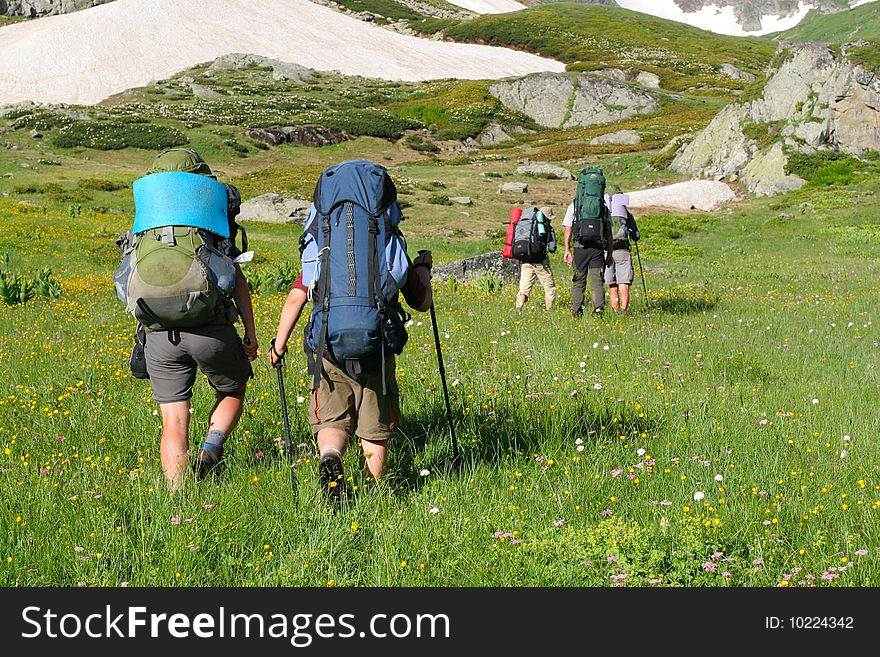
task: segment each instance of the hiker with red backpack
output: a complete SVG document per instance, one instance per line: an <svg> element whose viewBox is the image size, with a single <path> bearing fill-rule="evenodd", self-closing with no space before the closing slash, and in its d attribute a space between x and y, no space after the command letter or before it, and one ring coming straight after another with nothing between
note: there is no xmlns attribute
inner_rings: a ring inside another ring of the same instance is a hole
<svg viewBox="0 0 880 657"><path fill-rule="evenodd" d="M502 253L504 257L516 259L521 263L519 290L515 300L515 308L520 311L528 299L535 284L539 281L544 291L546 311L551 309L556 297L556 288L549 260L548 254L556 252L556 237L550 221L555 217L550 207L534 208L518 209L512 211L507 233L507 240Z"/></svg>
<svg viewBox="0 0 880 657"><path fill-rule="evenodd" d="M564 261L574 268L571 313L576 318L582 317L587 278L589 277L593 310L593 315L602 315L605 306L604 269L613 263L611 225L609 214L605 201L605 176L600 168L585 168L579 173L574 203L569 205L563 221L564 233Z"/></svg>
<svg viewBox="0 0 880 657"><path fill-rule="evenodd" d="M383 475L389 440L399 425L399 412L395 357L401 354L407 340L405 324L409 317L399 302L400 292L410 307L423 313L432 307L431 273L432 261L431 251L423 251L411 261L399 225L404 220L393 181L383 167L363 160L349 160L327 168L319 178L300 242L302 265L301 286L308 290L313 306L304 334L304 345L312 378L309 421L319 446L319 480L330 501L338 506L347 496L343 457L352 437L361 438L361 467L366 480L378 481ZM283 315L270 359L283 358L301 297L297 294Z"/></svg>
<svg viewBox="0 0 880 657"><path fill-rule="evenodd" d="M243 247L246 252L246 236L235 220L241 204L237 188L220 183L200 154L188 149L172 149L159 153L147 175L132 184L136 211L133 228L117 240L124 256L113 278L119 297L139 323L130 363L134 377L150 379L154 400L160 406L163 425L160 456L165 478L170 490L177 490L183 482L189 459L190 402L198 369L203 372L216 393L216 401L209 415L208 432L199 450L195 465L199 477L214 471L221 462L225 441L240 418L247 383L258 348L249 290L237 262L247 259L235 245L236 234L241 230ZM245 336L242 342L234 326L239 316L243 319Z"/></svg>

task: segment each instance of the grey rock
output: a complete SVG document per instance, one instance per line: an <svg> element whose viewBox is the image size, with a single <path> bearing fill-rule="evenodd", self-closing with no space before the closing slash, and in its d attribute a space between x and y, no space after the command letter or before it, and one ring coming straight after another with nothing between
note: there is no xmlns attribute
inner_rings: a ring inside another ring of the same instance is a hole
<svg viewBox="0 0 880 657"><path fill-rule="evenodd" d="M627 72L617 68L605 68L600 71L600 74L613 80L620 82L624 82L629 81L630 77Z"/></svg>
<svg viewBox="0 0 880 657"><path fill-rule="evenodd" d="M519 262L509 258L504 258L499 250L464 259L443 265L435 266L432 270L433 278L443 281L451 277L464 281L480 278L490 273L494 274L506 282L512 282L518 279L520 271Z"/></svg>
<svg viewBox="0 0 880 657"><path fill-rule="evenodd" d="M733 65L728 63L723 63L719 69L721 73L731 78L746 81L754 81L757 77L750 73L745 72Z"/></svg>
<svg viewBox="0 0 880 657"><path fill-rule="evenodd" d="M880 79L872 72L850 62L845 55L848 46L842 48L844 55L837 55L823 44L807 42L793 45L790 54L776 70L771 71L762 97L748 103L729 105L689 144L681 148L672 164L672 168L683 173L712 177L726 177L741 173L743 181L751 191L761 194L776 194L803 185L802 179L783 175L788 152L812 153L819 149L833 149L857 155L869 150L880 151ZM772 124L783 124L780 136L785 140L761 151L757 143L744 134L743 126L747 124Z"/></svg>
<svg viewBox="0 0 880 657"><path fill-rule="evenodd" d="M34 18L42 16L62 14L69 13L109 2L113 0L0 0L0 14L12 16L21 16Z"/></svg>
<svg viewBox="0 0 880 657"><path fill-rule="evenodd" d="M620 120L656 110L657 102L643 91L610 79L595 75L581 74L573 78L565 73L541 73L511 80L502 80L490 86L489 91L507 107L527 115L544 127L566 128L599 124Z"/></svg>
<svg viewBox="0 0 880 657"><path fill-rule="evenodd" d="M307 217L310 202L305 200L287 198L274 193L267 193L253 198L242 203L241 212L238 218L239 221L253 221L273 223L303 223Z"/></svg>
<svg viewBox="0 0 880 657"><path fill-rule="evenodd" d="M481 145L486 146L494 145L510 141L514 140L513 139L500 124L492 123L487 125L478 137L477 140Z"/></svg>
<svg viewBox="0 0 880 657"><path fill-rule="evenodd" d="M283 143L292 143L312 147L319 147L338 144L354 138L346 131L339 131L319 126L288 126L280 128L253 128L245 131L246 136L272 146L277 146Z"/></svg>
<svg viewBox="0 0 880 657"><path fill-rule="evenodd" d="M569 169L547 163L538 163L521 166L517 168L516 173L522 175L528 175L545 176L563 180L571 180L575 179Z"/></svg>
<svg viewBox="0 0 880 657"><path fill-rule="evenodd" d="M641 143L641 139L639 133L634 130L624 130L619 132L610 133L596 137L589 142L592 145L604 145L608 144L619 145L632 145Z"/></svg>
<svg viewBox="0 0 880 657"><path fill-rule="evenodd" d="M42 139L43 137L42 133L35 129L34 129L29 132L31 138L36 139Z"/></svg>
<svg viewBox="0 0 880 657"><path fill-rule="evenodd" d="M655 74L643 71L638 74L635 79L636 83L642 86L655 89L660 88L660 78Z"/></svg>
<svg viewBox="0 0 880 657"><path fill-rule="evenodd" d="M448 197L449 201L459 204L464 205L472 205L472 198L465 196L457 196L455 197ZM468 213L463 213L466 214Z"/></svg>
<svg viewBox="0 0 880 657"><path fill-rule="evenodd" d="M758 195L770 196L799 189L807 182L794 174L786 174L785 167L787 160L781 143L777 143L767 150L754 157L742 170L742 179L749 190Z"/></svg>
<svg viewBox="0 0 880 657"><path fill-rule="evenodd" d="M498 188L498 194L509 193L528 193L528 184L520 182L509 182L507 183L502 183Z"/></svg>
<svg viewBox="0 0 880 657"><path fill-rule="evenodd" d="M314 71L305 67L296 64L268 58L262 56L244 53L230 53L216 59L207 70L209 72L226 69L242 69L252 67L271 68L274 80L283 80L297 82L308 82L314 78Z"/></svg>

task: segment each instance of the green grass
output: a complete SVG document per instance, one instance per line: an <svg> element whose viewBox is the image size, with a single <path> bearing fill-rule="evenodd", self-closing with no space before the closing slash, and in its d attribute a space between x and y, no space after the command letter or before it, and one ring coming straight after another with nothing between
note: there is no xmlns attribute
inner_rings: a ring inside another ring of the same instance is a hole
<svg viewBox="0 0 880 657"><path fill-rule="evenodd" d="M554 3L515 13L481 17L460 23L443 31L454 40L515 47L566 62L571 70L592 70L611 67L652 72L660 76L662 87L675 91L691 90L704 86L722 86L732 89L742 88L743 83L718 74L718 67L725 62L758 75L773 55L776 46L769 39L728 37L707 32L679 23L613 7L565 3Z"/></svg>
<svg viewBox="0 0 880 657"><path fill-rule="evenodd" d="M299 456L300 503L293 502L280 441L283 434L274 373L260 360L247 394L245 415L228 443L228 467L218 483L192 481L174 496L163 490L158 453L160 423L146 383L132 379L126 369L134 325L114 296L110 276L119 258L113 239L130 225L131 217L70 208L47 197L23 205L24 191L0 200L0 253L10 253L9 269L30 275L49 265L61 283L62 296L0 309L0 451L5 509L0 515L0 582L4 585L213 585L407 586L612 585L612 576L630 586L880 585L880 449L877 445L878 361L874 286L880 249L878 177L874 174L851 185L809 188L773 200L749 201L730 213L639 216L648 298L636 280L631 314L577 323L567 315L571 284L559 252L551 258L561 298L553 312L543 312L534 298L521 314L513 310L514 285L437 283L435 293L443 352L465 465L460 475L445 471L450 450L429 320L417 313L399 369L405 434L394 442L385 485L363 490L353 449L345 457L350 487L358 487L352 507L332 515L321 501L305 409L308 383L303 356L293 355L287 373L288 403ZM508 176L514 165L498 159L447 168L425 159L394 173L408 193L408 249L432 248L440 262L489 249L497 238L448 238L442 232L501 227L511 199L495 199L498 179L477 176L486 170ZM250 225L255 271L263 272L254 308L263 351L273 333L285 294L270 289L297 267L296 226ZM124 181L136 157L121 150L74 166L68 161L31 180L0 181L0 188L51 183L121 200L131 190L81 180ZM629 190L644 185L646 153L603 158L605 168ZM196 384L193 440L203 433L213 394L201 378ZM438 189L451 196L469 192L477 201L471 216L429 202ZM562 207L571 183L534 180L534 197ZM290 153L290 181L307 180L306 160ZM373 141L349 142L348 155L375 155ZM242 165L231 155L213 163L219 170ZM254 192L274 177L252 180Z"/></svg>
<svg viewBox="0 0 880 657"><path fill-rule="evenodd" d="M873 2L850 10L833 14L827 14L814 10L809 13L806 18L793 28L773 35L776 39L795 40L809 40L835 44L865 39L870 40L880 40L880 16Z"/></svg>

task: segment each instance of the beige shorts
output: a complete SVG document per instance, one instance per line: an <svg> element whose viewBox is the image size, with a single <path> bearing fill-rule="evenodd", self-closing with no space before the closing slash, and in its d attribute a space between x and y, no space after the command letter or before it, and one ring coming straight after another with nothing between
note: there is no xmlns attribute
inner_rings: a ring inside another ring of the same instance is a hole
<svg viewBox="0 0 880 657"><path fill-rule="evenodd" d="M383 395L381 374L377 371L363 373L355 379L326 359L323 360L321 379L319 388L311 392L309 412L309 422L314 433L326 428L341 429L349 435L372 441L388 440L397 428L399 419L398 397L399 393L395 375L395 358L391 356L386 358L386 369L387 393Z"/></svg>

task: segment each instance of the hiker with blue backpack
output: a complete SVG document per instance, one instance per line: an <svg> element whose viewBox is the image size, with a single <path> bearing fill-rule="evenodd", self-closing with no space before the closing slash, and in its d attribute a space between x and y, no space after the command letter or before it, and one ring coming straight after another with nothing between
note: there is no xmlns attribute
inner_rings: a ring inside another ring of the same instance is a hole
<svg viewBox="0 0 880 657"><path fill-rule="evenodd" d="M160 454L165 480L172 491L182 485L189 460L190 402L198 370L203 371L217 396L209 416L208 430L195 463L197 474L203 477L216 470L222 460L225 441L240 419L247 381L254 374L250 362L256 358L258 349L250 295L237 261L247 259L235 245L236 234L241 231L244 250L247 246L243 229L234 221L240 207L240 195L233 186L220 183L200 154L188 149L170 149L159 154L145 177L134 181L135 218L132 229L117 240L124 257L114 277L118 296L139 323L130 363L134 377L150 379L154 400L160 406L163 425ZM234 325L240 316L244 325L244 342L239 336Z"/></svg>
<svg viewBox="0 0 880 657"><path fill-rule="evenodd" d="M432 261L431 251L422 251L411 261L399 225L403 218L394 183L383 167L363 160L349 160L327 168L319 178L300 242L302 266L301 286L307 289L313 305L304 334L304 349L307 355L311 384L309 423L318 440L320 483L332 504L344 502L347 492L342 458L354 435L362 441L361 466L366 480L378 481L383 475L389 440L400 422L395 357L401 354L408 339L405 324L409 317L399 302L400 292L410 307L423 313L432 307L431 273ZM288 338L300 311L301 296L292 289L292 305L281 318L271 360L284 357Z"/></svg>
<svg viewBox="0 0 880 657"><path fill-rule="evenodd" d="M613 312L627 312L629 304L629 289L634 279L634 270L630 242L639 242L640 233L633 216L628 209L629 197L621 192L619 185L614 184L607 187L606 204L610 209L612 228L612 262L605 270L605 282L609 287L609 298Z"/></svg>
<svg viewBox="0 0 880 657"><path fill-rule="evenodd" d="M563 221L564 233L564 261L573 267L571 312L574 318L582 317L587 279L589 278L593 311L594 316L604 313L605 302L604 275L605 268L613 263L611 248L612 241L610 216L605 201L605 176L600 168L585 168L579 173L574 203L569 205Z"/></svg>

